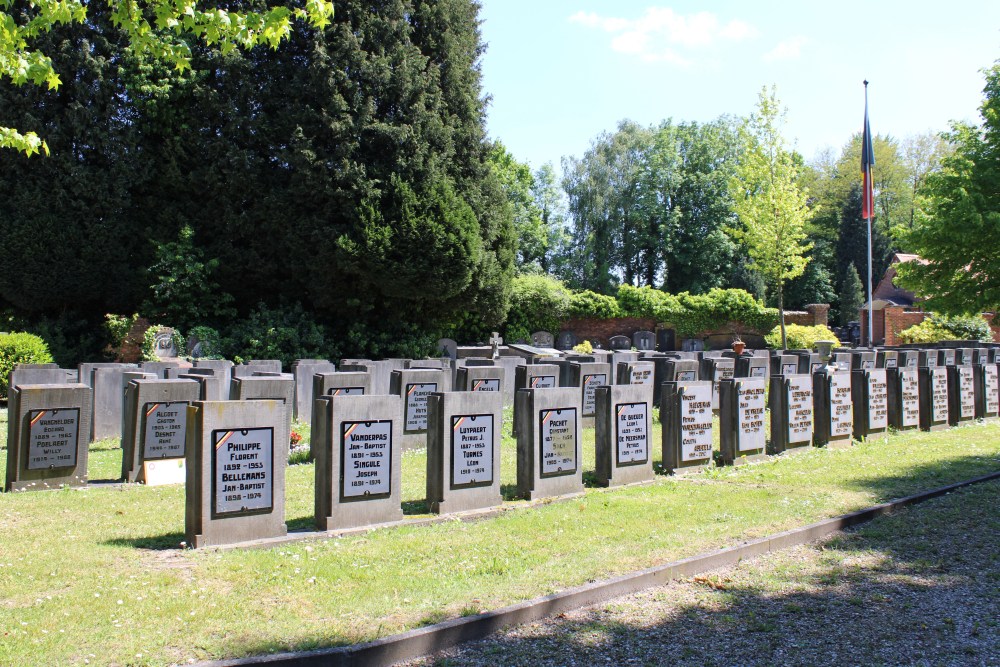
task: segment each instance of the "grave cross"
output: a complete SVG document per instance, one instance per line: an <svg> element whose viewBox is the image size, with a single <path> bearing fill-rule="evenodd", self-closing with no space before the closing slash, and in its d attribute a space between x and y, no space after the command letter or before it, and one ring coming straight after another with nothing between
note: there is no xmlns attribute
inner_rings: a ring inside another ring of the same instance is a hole
<svg viewBox="0 0 1000 667"><path fill-rule="evenodd" d="M499 357L499 346L503 343L503 339L500 337L498 332L492 332L489 342L492 347L492 357L495 359Z"/></svg>

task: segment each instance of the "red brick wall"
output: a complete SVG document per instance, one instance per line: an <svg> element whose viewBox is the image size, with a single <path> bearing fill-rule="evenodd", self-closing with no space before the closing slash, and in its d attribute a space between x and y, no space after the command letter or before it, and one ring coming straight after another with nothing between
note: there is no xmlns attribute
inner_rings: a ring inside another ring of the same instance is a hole
<svg viewBox="0 0 1000 667"><path fill-rule="evenodd" d="M922 311L908 311L900 306L888 306L881 311L874 311L875 326L873 330L876 335L874 342L879 343L881 339L878 335L882 326L885 333L883 345L892 346L902 344L897 335L902 331L923 321L927 314ZM866 331L867 321L867 312L861 312L863 332Z"/></svg>
<svg viewBox="0 0 1000 667"><path fill-rule="evenodd" d="M656 331L656 323L655 319L635 318L595 319L587 318L575 318L563 322L560 330L572 331L580 343L586 339L595 345L599 343L605 349L610 347L610 337L617 335L623 335L631 338L632 334L639 331ZM559 331L552 334L558 335Z"/></svg>

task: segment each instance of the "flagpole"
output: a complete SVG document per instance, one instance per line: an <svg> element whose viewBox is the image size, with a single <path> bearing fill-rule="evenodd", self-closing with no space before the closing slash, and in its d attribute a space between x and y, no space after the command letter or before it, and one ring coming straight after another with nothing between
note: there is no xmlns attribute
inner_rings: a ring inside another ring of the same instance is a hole
<svg viewBox="0 0 1000 667"><path fill-rule="evenodd" d="M872 201L871 210L871 214L867 219L867 258L868 262L867 279L868 301L868 325L867 329L868 347L873 349L873 320L872 257L872 227L874 215L874 204ZM866 129L867 131L868 105L868 81L864 79L865 95L865 109ZM871 136L868 141L872 141Z"/></svg>

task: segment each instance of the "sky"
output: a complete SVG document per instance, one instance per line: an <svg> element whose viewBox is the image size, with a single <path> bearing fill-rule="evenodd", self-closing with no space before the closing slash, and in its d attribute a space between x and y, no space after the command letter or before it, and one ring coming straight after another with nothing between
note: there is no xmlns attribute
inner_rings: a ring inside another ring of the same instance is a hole
<svg viewBox="0 0 1000 667"><path fill-rule="evenodd" d="M536 168L549 161L558 168L563 156L581 157L599 133L612 132L623 118L650 126L666 119L705 122L727 114L743 116L752 112L762 87L774 85L787 113L784 136L810 162L825 148L836 154L863 126L866 78L872 133L900 138L947 129L950 120L978 121L984 81L981 71L1000 58L1000 2L960 0L945 2L883 0L823 2L755 0L709 2L650 0L481 0L481 31L487 50L482 60L484 92L491 96L487 126L491 138L502 141L515 158Z"/></svg>

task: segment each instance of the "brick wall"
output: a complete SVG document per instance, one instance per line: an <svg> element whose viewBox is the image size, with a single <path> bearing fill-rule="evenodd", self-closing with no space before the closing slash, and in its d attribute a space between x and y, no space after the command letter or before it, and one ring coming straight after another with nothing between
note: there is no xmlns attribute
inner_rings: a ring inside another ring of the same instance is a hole
<svg viewBox="0 0 1000 667"><path fill-rule="evenodd" d="M873 316L875 323L873 330L875 337L874 341L878 344L881 339L879 335L880 325L884 333L884 345L891 346L902 344L897 335L902 331L923 321L927 315L924 311L907 311L903 306L887 306L881 311L874 311ZM867 323L867 314L862 312L862 325L864 333Z"/></svg>
<svg viewBox="0 0 1000 667"><path fill-rule="evenodd" d="M610 347L610 337L618 335L623 335L630 338L637 331L656 331L656 323L655 319L637 318L621 318L607 319L575 318L563 322L560 331L570 330L580 342L587 340L596 346L597 344L606 349ZM556 335L560 332L551 332Z"/></svg>

